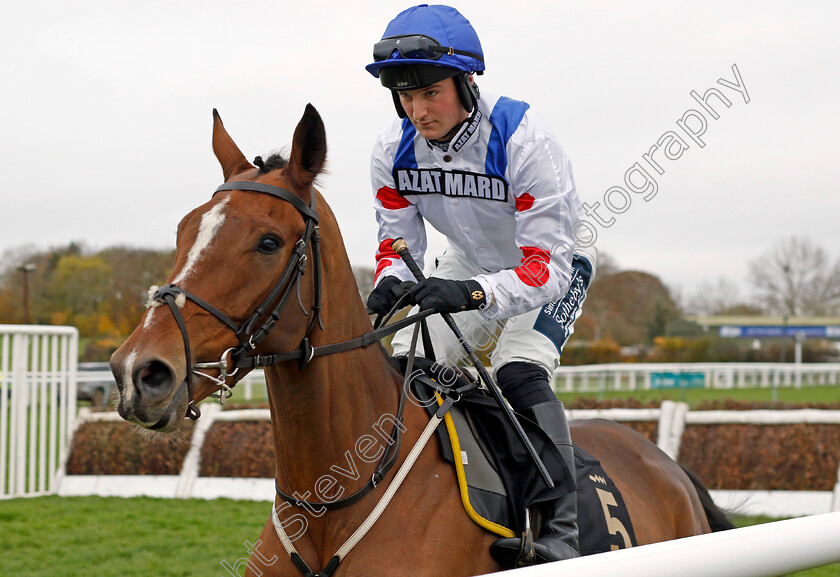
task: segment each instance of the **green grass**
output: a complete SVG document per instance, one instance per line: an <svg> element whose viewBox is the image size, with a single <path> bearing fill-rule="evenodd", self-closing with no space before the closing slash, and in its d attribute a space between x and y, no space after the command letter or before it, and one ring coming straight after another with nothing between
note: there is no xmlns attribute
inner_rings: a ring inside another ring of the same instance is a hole
<svg viewBox="0 0 840 577"><path fill-rule="evenodd" d="M223 559L232 564L247 553L242 543L256 540L270 512L270 503L223 500L211 501L139 498L131 499L91 497L77 498L42 497L0 501L0 529L3 545L0 575L21 577L88 577L93 574L99 577L175 577L227 575L220 564Z"/></svg>
<svg viewBox="0 0 840 577"><path fill-rule="evenodd" d="M821 403L840 403L840 386L804 386L799 389L792 387L779 387L775 391L771 388L694 389L674 389L619 391L563 392L564 382L559 382L559 398L567 403L578 398L589 398L606 400L615 399L635 399L641 402L658 401L665 399L688 402L693 408L704 402L729 399L752 402L804 403L816 404ZM267 399L264 386L253 386L253 399L247 402L244 398L244 387L234 388L234 395L226 402L240 404L258 404L265 403Z"/></svg>
<svg viewBox="0 0 840 577"><path fill-rule="evenodd" d="M704 402L729 400L755 402L804 403L814 404L823 403L840 403L840 386L809 386L798 389L791 387L777 388L775 394L771 388L758 389L678 389L591 392L585 393L574 392L570 393L562 392L557 396L566 403L578 398L592 398L604 400L619 399L634 399L643 403L667 399L687 402L693 409Z"/></svg>
<svg viewBox="0 0 840 577"><path fill-rule="evenodd" d="M67 577L96 575L100 577L184 577L212 575L229 576L219 563L223 560L232 563L247 555L243 542L256 540L270 511L270 504L262 502L219 500L211 501L138 498L132 499L90 497L76 498L41 497L0 501L0 541L4 545L0 565L0 575L22 577ZM775 397L771 389L620 391L561 394L560 398L567 402L582 397L610 399L631 398L644 402L668 399L688 402L693 408L706 401L729 399L760 402L776 400L793 403L840 403L840 386L821 386L796 389L791 387L779 388ZM840 563L831 566L795 573L796 577L840 577ZM773 520L764 518L735 519L737 525L741 526ZM255 386L255 403L264 402L264 389ZM243 402L241 390L229 402Z"/></svg>
<svg viewBox="0 0 840 577"><path fill-rule="evenodd" d="M42 497L0 501L0 534L4 546L0 563L0 575L20 577L89 577L149 577L229 576L220 564L223 559L232 564L246 554L243 542L256 540L270 511L270 504L262 502L234 501L222 499L212 501L139 498L132 499L89 497L75 498ZM796 573L796 577L840 577L840 563L831 566ZM765 518L736 519L736 525L743 526L772 520Z"/></svg>

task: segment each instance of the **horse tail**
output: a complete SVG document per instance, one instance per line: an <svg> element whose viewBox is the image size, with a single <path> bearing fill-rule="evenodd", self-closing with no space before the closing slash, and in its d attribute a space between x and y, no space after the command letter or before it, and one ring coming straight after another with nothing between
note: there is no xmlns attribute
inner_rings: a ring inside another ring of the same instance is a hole
<svg viewBox="0 0 840 577"><path fill-rule="evenodd" d="M681 465L681 467L691 481L694 486L704 510L709 524L713 532L723 531L736 528L735 526L724 511L715 504L708 490L696 475L685 467Z"/></svg>

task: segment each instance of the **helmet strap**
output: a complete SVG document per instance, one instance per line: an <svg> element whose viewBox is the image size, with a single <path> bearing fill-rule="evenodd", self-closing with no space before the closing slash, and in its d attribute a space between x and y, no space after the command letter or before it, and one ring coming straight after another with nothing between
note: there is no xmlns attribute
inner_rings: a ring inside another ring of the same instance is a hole
<svg viewBox="0 0 840 577"><path fill-rule="evenodd" d="M404 120L407 116L404 108L401 103L398 91L392 89L391 92L395 108L399 118Z"/></svg>
<svg viewBox="0 0 840 577"><path fill-rule="evenodd" d="M453 77L458 95L462 105L469 114L473 113L477 105L480 94L478 87L469 77L469 73L465 72L460 72Z"/></svg>

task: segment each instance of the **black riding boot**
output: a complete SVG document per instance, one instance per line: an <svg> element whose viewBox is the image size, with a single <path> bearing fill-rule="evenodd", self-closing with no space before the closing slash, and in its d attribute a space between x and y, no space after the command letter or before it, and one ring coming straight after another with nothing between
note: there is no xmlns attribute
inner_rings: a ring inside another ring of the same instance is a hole
<svg viewBox="0 0 840 577"><path fill-rule="evenodd" d="M543 505L541 510L542 520L539 537L533 542L536 555L535 563L542 563L563 560L580 556L579 549L579 534L577 522L577 491L564 495L552 502ZM574 477L574 453L563 403L557 400L540 403L521 411L523 415L538 424L554 443L562 456L570 472ZM522 540L517 537L497 540L491 547L491 555L500 563L509 567L515 565L522 547Z"/></svg>

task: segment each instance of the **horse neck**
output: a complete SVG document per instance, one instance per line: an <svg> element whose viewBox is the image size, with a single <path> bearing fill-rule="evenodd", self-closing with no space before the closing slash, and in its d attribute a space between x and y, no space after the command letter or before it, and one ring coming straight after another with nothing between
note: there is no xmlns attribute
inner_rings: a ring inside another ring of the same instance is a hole
<svg viewBox="0 0 840 577"><path fill-rule="evenodd" d="M382 435L390 434L398 402L397 395L398 383L393 375L371 370L371 366L376 364L374 359L358 358L348 362L336 362L336 357L317 359L303 371L276 369L267 375L274 436L276 467L281 485L284 476L289 483L289 489L312 490L316 481L334 466L348 469L348 451L352 455L357 442L365 436L373 436L377 443L383 443ZM361 475L359 486L369 477L375 465L356 459L355 463ZM342 357L371 357L352 353L341 353Z"/></svg>
<svg viewBox="0 0 840 577"><path fill-rule="evenodd" d="M380 347L375 344L368 347L316 358L301 372L294 363L274 367L266 371L272 418L278 482L288 490L312 491L316 481L336 466L346 470L355 464L360 475L356 486L362 486L376 465L357 458L348 464L347 451L353 457L357 441L367 435L384 443L378 431L390 434L397 409L400 378L390 366ZM323 241L322 316L324 333L316 326L310 336L313 346L346 341L372 330L370 319L357 293L356 283L333 218L322 213L321 224ZM352 491L349 483L343 486Z"/></svg>

